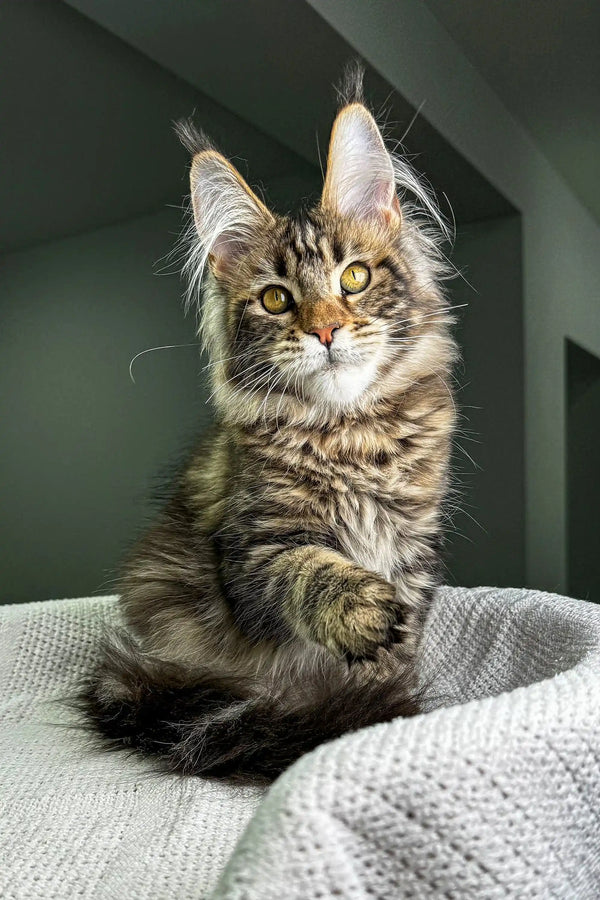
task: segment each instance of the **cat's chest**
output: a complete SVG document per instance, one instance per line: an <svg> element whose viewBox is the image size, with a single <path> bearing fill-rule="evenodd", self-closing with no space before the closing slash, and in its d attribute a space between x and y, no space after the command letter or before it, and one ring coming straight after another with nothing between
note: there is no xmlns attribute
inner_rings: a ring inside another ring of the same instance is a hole
<svg viewBox="0 0 600 900"><path fill-rule="evenodd" d="M393 580L400 563L400 550L406 523L403 514L377 495L359 491L349 490L338 495L335 505L335 515L334 530L337 541L345 555L364 568L379 574L388 580Z"/></svg>

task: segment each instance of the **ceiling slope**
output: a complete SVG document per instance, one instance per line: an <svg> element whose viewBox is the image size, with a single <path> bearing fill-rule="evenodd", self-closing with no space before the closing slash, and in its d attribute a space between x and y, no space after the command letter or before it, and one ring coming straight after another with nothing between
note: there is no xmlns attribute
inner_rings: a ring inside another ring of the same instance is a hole
<svg viewBox="0 0 600 900"><path fill-rule="evenodd" d="M600 221L600 4L597 0L537 0L533 2L510 2L499 0L426 0L428 6L504 103L529 131L540 149L591 213Z"/></svg>
<svg viewBox="0 0 600 900"><path fill-rule="evenodd" d="M337 83L346 64L357 56L351 46L304 0L289 2L278 0L182 0L173 5L157 0L67 0L74 7L241 118L248 121L316 166L325 158L329 131L337 102L333 85ZM387 116L387 133L392 141L401 139L409 128L405 146L415 165L435 187L447 214L452 215L443 194L450 198L456 221L471 221L512 211L506 200L429 125L426 115L415 116L415 110L374 70L367 66L367 94L375 110Z"/></svg>

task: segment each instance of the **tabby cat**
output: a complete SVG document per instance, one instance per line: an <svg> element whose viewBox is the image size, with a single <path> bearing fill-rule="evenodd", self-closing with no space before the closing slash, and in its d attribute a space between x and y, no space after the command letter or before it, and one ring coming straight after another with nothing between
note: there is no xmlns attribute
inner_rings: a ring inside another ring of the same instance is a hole
<svg viewBox="0 0 600 900"><path fill-rule="evenodd" d="M333 124L323 194L317 206L297 217L275 215L261 202L230 163L187 123L178 129L191 154L191 199L196 230L187 266L194 294L202 292L200 335L208 353L217 425L198 447L177 478L161 516L135 549L122 576L120 603L129 631L107 643L101 663L86 685L84 700L89 717L112 743L156 755L169 770L198 775L276 776L302 753L349 730L418 711L414 658L439 574L440 531L455 413L447 378L457 354L450 332L451 314L439 283L445 275L440 232L441 220L430 197L407 164L389 152L356 84Z"/></svg>

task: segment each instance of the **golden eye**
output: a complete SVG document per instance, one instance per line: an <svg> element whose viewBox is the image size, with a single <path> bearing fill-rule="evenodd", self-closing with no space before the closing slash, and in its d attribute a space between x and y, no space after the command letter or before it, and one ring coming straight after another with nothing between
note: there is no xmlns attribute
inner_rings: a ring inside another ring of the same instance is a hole
<svg viewBox="0 0 600 900"><path fill-rule="evenodd" d="M293 303L293 299L291 293L286 289L282 287L270 287L263 292L262 297L262 303L264 307L269 313L276 314L280 314L290 309Z"/></svg>
<svg viewBox="0 0 600 900"><path fill-rule="evenodd" d="M361 292L367 287L370 281L370 271L366 266L360 263L353 263L346 268L343 272L340 279L340 284L343 291L347 293L354 294Z"/></svg>

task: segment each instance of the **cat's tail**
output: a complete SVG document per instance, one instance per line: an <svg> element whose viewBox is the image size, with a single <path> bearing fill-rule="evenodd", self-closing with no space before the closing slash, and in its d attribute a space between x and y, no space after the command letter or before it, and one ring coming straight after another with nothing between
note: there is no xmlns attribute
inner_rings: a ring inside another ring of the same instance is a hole
<svg viewBox="0 0 600 900"><path fill-rule="evenodd" d="M418 713L418 701L407 671L368 681L350 669L347 675L300 684L286 693L272 696L255 692L255 686L230 679L195 673L193 678L181 668L144 654L130 639L125 638L107 645L102 663L87 683L79 699L90 723L105 736L107 746L131 748L158 757L165 770L192 775L221 776L261 776L273 779L303 754L324 742L364 726Z"/></svg>

